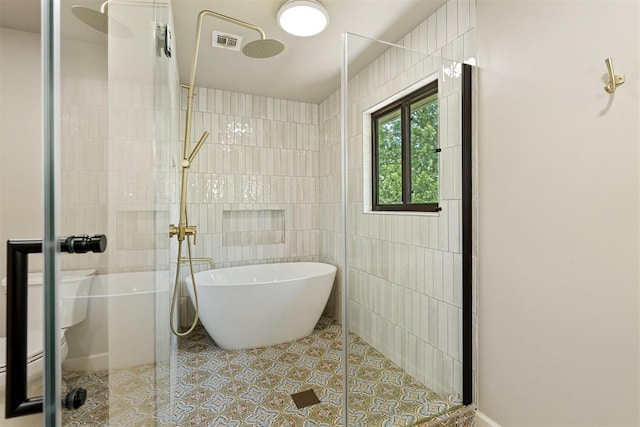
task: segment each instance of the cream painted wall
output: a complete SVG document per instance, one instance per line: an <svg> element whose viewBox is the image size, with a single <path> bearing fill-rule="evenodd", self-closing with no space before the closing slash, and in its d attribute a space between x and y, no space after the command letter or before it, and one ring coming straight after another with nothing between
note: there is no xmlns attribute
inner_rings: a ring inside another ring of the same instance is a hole
<svg viewBox="0 0 640 427"><path fill-rule="evenodd" d="M12 238L36 238L42 236L42 173L41 124L40 43L40 35L7 29L0 27L0 99L0 200L2 200L0 215L0 277L6 277L6 240ZM38 269L39 265L37 257L30 257L31 269Z"/></svg>
<svg viewBox="0 0 640 427"><path fill-rule="evenodd" d="M640 426L639 350L639 154L639 57L639 1L582 1L562 2L478 0L477 27L479 58L479 332L479 410L501 426ZM603 91L604 57L613 56L616 72L626 74L627 82L611 97Z"/></svg>

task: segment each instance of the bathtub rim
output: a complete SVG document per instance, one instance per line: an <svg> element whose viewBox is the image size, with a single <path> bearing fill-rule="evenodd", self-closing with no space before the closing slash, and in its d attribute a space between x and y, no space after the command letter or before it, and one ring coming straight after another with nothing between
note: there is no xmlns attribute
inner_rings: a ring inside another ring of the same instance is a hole
<svg viewBox="0 0 640 427"><path fill-rule="evenodd" d="M331 274L337 274L337 266L328 263L307 261L301 262L286 262L272 263L250 264L239 266L210 269L198 272L194 274L197 286L223 287L252 286L267 285L277 283L289 283L295 281L308 279L316 277L320 277ZM234 271L256 267L292 265L298 265L301 264L309 264L326 266L328 271L319 272L316 274L304 274L291 278L278 280L260 281L251 282L249 281L229 283L217 283L212 280L204 282L198 279L208 275L213 272ZM189 286L192 284L190 275L186 275L184 279Z"/></svg>
<svg viewBox="0 0 640 427"><path fill-rule="evenodd" d="M114 298L141 295L158 294L167 293L171 291L168 280L171 276L171 270L151 270L149 271L125 272L97 274L93 276L93 280L88 294L82 298L92 299L99 298ZM154 280L152 283L156 285L155 279L165 280L165 287L160 289L153 288L150 282L144 282L145 290L131 290L130 283L115 282L113 283L109 280L116 280L125 277L130 278L127 276L153 276ZM104 290L100 290L101 285L107 288Z"/></svg>

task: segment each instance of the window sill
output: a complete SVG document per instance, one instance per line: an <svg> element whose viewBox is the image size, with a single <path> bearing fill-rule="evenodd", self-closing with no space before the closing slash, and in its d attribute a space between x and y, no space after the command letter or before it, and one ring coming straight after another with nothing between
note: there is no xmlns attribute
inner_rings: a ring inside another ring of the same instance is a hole
<svg viewBox="0 0 640 427"><path fill-rule="evenodd" d="M410 211L375 211L370 209L368 210L363 210L363 214L383 215L400 216L409 216L430 217L439 217L443 211L437 212L432 212Z"/></svg>

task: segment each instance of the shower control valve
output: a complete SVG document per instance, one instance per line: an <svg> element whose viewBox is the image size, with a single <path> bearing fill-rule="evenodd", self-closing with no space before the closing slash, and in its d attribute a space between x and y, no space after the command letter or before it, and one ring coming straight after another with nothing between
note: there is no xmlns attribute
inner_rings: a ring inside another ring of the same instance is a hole
<svg viewBox="0 0 640 427"><path fill-rule="evenodd" d="M177 226L174 224L170 224L169 229L169 238L172 238L173 236L177 236L179 241L183 241L186 236L193 236L194 244L195 246L197 239L197 226L188 226L184 224L181 224Z"/></svg>

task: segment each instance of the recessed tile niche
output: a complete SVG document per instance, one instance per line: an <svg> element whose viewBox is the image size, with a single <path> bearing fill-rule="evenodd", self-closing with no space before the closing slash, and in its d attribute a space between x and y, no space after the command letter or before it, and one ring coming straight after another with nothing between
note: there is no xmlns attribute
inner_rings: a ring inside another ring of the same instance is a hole
<svg viewBox="0 0 640 427"><path fill-rule="evenodd" d="M280 244L285 242L285 214L284 210L250 210L246 211L234 210L225 210L223 213L223 246L238 246L261 245Z"/></svg>

